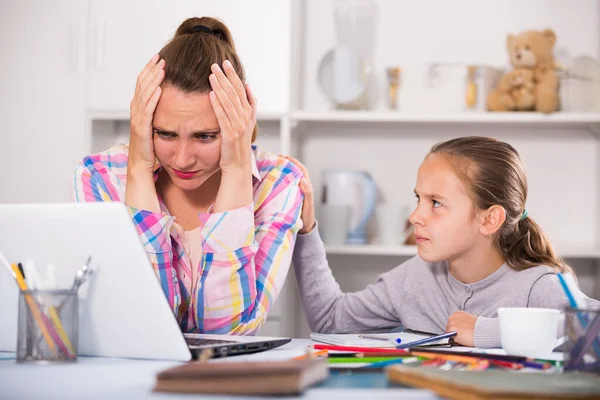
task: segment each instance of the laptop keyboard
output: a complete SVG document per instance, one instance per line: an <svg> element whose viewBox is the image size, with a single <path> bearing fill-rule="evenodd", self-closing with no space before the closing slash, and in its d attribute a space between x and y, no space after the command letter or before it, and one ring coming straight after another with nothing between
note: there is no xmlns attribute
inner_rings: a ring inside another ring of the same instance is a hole
<svg viewBox="0 0 600 400"><path fill-rule="evenodd" d="M213 339L199 338L194 338L186 337L185 339L188 345L193 346L207 346L211 345L228 344L238 343L238 342L230 340Z"/></svg>

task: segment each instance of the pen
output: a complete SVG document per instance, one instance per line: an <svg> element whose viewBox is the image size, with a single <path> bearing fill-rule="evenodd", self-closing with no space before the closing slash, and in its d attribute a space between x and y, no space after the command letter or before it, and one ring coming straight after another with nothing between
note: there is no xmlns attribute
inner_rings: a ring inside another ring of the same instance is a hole
<svg viewBox="0 0 600 400"><path fill-rule="evenodd" d="M404 349L412 346L416 346L432 342L438 341L443 339L452 337L457 335L456 331L446 333L429 337L411 342L403 344L396 346L396 349Z"/></svg>
<svg viewBox="0 0 600 400"><path fill-rule="evenodd" d="M370 339L374 340L389 341L400 344L402 340L399 338L393 338L368 334L362 334L358 336L360 337L358 338Z"/></svg>

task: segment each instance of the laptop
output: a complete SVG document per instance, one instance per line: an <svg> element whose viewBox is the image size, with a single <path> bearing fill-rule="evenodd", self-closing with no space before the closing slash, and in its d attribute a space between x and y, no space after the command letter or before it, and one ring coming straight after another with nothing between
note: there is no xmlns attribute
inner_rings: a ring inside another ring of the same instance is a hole
<svg viewBox="0 0 600 400"><path fill-rule="evenodd" d="M0 250L11 264L31 260L39 268L52 263L56 268L56 281L58 288L71 288L76 273L90 256L93 275L79 288L79 322L78 351L80 355L185 361L197 358L204 349L211 348L214 357L253 353L274 348L290 342L292 338L196 334L182 334L139 237L126 205L116 202L99 203L7 204L0 204ZM18 290L15 281L4 266L0 266L0 351L16 351L17 336Z"/></svg>

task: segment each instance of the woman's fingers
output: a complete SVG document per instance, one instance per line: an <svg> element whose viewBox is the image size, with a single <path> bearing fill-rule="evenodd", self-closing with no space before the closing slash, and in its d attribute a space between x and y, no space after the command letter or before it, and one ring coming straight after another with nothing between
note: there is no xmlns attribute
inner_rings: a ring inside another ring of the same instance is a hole
<svg viewBox="0 0 600 400"><path fill-rule="evenodd" d="M235 91L240 102L242 108L247 111L251 111L251 103L247 95L247 91L246 86L239 77L235 71L230 61L226 60L223 64L223 69L228 80L231 85Z"/></svg>
<svg viewBox="0 0 600 400"><path fill-rule="evenodd" d="M252 111L252 113L251 117L252 121L256 121L257 115L257 100L254 96L249 85L245 83L245 94Z"/></svg>
<svg viewBox="0 0 600 400"><path fill-rule="evenodd" d="M209 92L209 97L219 124L222 133L231 131L231 127L229 119L219 99L214 91Z"/></svg>
<svg viewBox="0 0 600 400"><path fill-rule="evenodd" d="M149 74L145 78L140 87L140 94L139 101L141 102L141 106L144 107L148 102L155 90L161 83L164 77L164 73L165 59L159 61Z"/></svg>
<svg viewBox="0 0 600 400"><path fill-rule="evenodd" d="M230 81L217 64L213 64L211 68L212 73L209 79L212 87L229 119L232 126L236 126L241 117L243 117L243 108L241 104L239 96L233 87Z"/></svg>
<svg viewBox="0 0 600 400"><path fill-rule="evenodd" d="M152 118L158 102L162 93L162 90L160 86L159 86L155 88L154 92L145 107L144 112L145 110L145 115L149 117L148 123L151 124L152 122Z"/></svg>
<svg viewBox="0 0 600 400"><path fill-rule="evenodd" d="M303 174L305 180L308 187L311 191L312 193L312 184L310 180L307 168L298 160L295 158L291 156L285 156L283 157L287 159L293 163L300 169Z"/></svg>
<svg viewBox="0 0 600 400"><path fill-rule="evenodd" d="M157 63L159 59L159 55L155 54L148 62L143 69L139 75L136 81L136 85L135 90L137 91L141 83L152 69Z"/></svg>

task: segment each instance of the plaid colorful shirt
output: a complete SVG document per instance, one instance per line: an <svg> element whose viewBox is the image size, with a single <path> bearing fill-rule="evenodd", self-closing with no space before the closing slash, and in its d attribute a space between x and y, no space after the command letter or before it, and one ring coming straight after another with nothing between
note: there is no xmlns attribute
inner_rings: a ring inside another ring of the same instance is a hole
<svg viewBox="0 0 600 400"><path fill-rule="evenodd" d="M254 334L264 322L282 287L289 268L297 233L302 226L300 215L303 196L298 184L303 175L296 166L284 158L276 156L253 146L253 203L245 207L221 213L199 213L202 242L202 257L200 265L192 265L174 225L175 217L171 216L160 198L161 214L130 207L132 219L168 300L184 332L235 334ZM101 153L88 156L75 168L71 196L74 201L83 202L110 201L124 201L127 173L128 147L121 144ZM160 166L154 171L156 180ZM197 268L196 273L192 274L192 268Z"/></svg>

